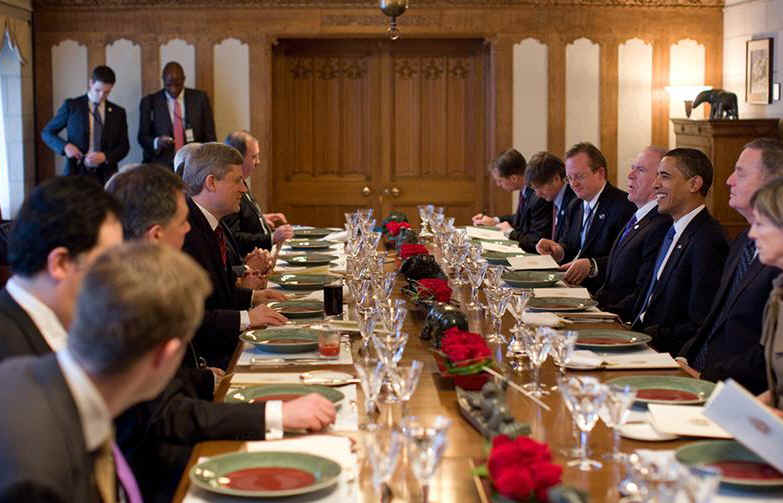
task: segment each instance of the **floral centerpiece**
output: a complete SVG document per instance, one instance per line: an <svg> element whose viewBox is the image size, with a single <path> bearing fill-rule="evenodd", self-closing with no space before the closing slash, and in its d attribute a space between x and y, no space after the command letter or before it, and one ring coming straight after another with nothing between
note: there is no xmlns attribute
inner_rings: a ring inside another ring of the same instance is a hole
<svg viewBox="0 0 783 503"><path fill-rule="evenodd" d="M391 236L395 236L399 235L400 231L403 229L410 229L410 224L404 221L400 222L396 221L390 221L385 224L385 233Z"/></svg>
<svg viewBox="0 0 783 503"><path fill-rule="evenodd" d="M430 255L429 250L426 246L419 244L402 244L399 249L399 257L404 260L417 255Z"/></svg>
<svg viewBox="0 0 783 503"><path fill-rule="evenodd" d="M491 351L483 337L479 334L461 330L455 326L445 331L440 341L440 350L434 350L436 362L439 368L441 377L453 380L453 384L467 390L479 390L492 377L483 370L492 365Z"/></svg>
<svg viewBox="0 0 783 503"><path fill-rule="evenodd" d="M416 288L416 293L415 297L419 300L433 300L446 303L450 302L452 294L452 290L445 279L435 278L422 278L414 283Z"/></svg>

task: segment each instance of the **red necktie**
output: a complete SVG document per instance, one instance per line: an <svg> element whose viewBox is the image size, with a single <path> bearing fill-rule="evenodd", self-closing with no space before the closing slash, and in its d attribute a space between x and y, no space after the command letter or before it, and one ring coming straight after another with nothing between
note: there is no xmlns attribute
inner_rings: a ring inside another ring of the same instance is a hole
<svg viewBox="0 0 783 503"><path fill-rule="evenodd" d="M215 230L215 232L218 242L220 250L221 258L223 264L225 267L227 260L227 246L224 232L222 228L219 223Z"/></svg>
<svg viewBox="0 0 783 503"><path fill-rule="evenodd" d="M173 123L174 134L175 152L185 145L184 131L182 121L182 114L180 105L178 100L174 99L174 125Z"/></svg>

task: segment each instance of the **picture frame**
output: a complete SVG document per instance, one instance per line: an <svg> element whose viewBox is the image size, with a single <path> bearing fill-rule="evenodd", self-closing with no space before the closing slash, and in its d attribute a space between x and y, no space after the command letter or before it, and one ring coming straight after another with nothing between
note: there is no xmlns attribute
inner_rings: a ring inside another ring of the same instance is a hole
<svg viewBox="0 0 783 503"><path fill-rule="evenodd" d="M764 38L762 39L750 40L746 42L746 102L752 104L770 104L772 101L772 73L773 49L772 38Z"/></svg>

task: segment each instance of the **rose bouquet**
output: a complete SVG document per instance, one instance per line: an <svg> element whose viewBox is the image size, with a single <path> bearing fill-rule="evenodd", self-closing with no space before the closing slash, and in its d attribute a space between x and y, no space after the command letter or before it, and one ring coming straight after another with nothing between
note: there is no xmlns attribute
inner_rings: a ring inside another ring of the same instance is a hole
<svg viewBox="0 0 783 503"><path fill-rule="evenodd" d="M404 260L417 255L429 255L429 251L427 247L423 245L417 244L402 244L399 249L399 255L402 260Z"/></svg>
<svg viewBox="0 0 783 503"><path fill-rule="evenodd" d="M389 236L396 236L400 233L401 229L410 229L410 223L403 221L390 221L385 224L385 229Z"/></svg>
<svg viewBox="0 0 783 503"><path fill-rule="evenodd" d="M487 465L489 476L495 489L502 495L515 501L532 502L549 502L548 490L561 482L562 467L552 462L549 446L525 436L518 436L514 440L505 435L498 435L493 438L492 445Z"/></svg>
<svg viewBox="0 0 783 503"><path fill-rule="evenodd" d="M441 379L450 380L453 385L468 390L479 390L492 377L483 370L492 365L491 352L484 339L478 334L465 331L455 326L445 331L440 341L440 350L434 349L435 359L439 368Z"/></svg>
<svg viewBox="0 0 783 503"><path fill-rule="evenodd" d="M452 290L449 286L446 280L438 278L423 278L415 282L416 294L415 299L420 301L423 300L433 299L439 302L443 302L447 303L451 301Z"/></svg>

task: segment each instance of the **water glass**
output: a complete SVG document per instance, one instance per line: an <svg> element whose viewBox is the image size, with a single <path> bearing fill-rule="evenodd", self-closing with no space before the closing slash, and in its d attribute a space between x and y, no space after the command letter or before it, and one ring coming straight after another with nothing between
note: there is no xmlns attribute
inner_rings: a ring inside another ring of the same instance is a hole
<svg viewBox="0 0 783 503"><path fill-rule="evenodd" d="M487 306L492 322L492 331L486 336L487 342L493 343L506 344L507 340L501 333L502 318L508 306L509 301L513 295L513 291L509 288L499 288L495 290L486 290L485 294L487 301Z"/></svg>
<svg viewBox="0 0 783 503"><path fill-rule="evenodd" d="M484 261L476 262L470 261L467 267L468 278L471 288L471 298L470 302L467 306L468 310L476 312L480 310L480 305L478 301L478 290L482 283L489 264Z"/></svg>
<svg viewBox="0 0 783 503"><path fill-rule="evenodd" d="M423 363L418 360L413 360L408 364L403 364L389 370L392 390L398 399L403 405L403 417L407 415L407 405L416 389L423 370Z"/></svg>
<svg viewBox="0 0 783 503"><path fill-rule="evenodd" d="M551 348L554 330L546 327L538 327L535 331L531 330L522 335L526 342L526 346L527 354L533 370L533 380L531 383L524 385L524 388L537 398L549 393L549 391L543 389L540 384L540 370L541 366L546 359Z"/></svg>
<svg viewBox="0 0 783 503"><path fill-rule="evenodd" d="M620 429L627 419L630 409L636 397L637 389L628 385L609 384L606 399L598 412L601 419L613 432L613 452L604 457L609 459L620 462L623 458L619 451L620 437Z"/></svg>
<svg viewBox="0 0 783 503"><path fill-rule="evenodd" d="M395 470L405 443L405 439L401 433L393 429L373 424L367 426L366 431L362 437L365 454L365 458L369 463L372 474L371 478L373 486L378 496L382 500L382 485L388 482Z"/></svg>
<svg viewBox="0 0 783 503"><path fill-rule="evenodd" d="M357 372L365 399L364 405L369 424L374 424L377 417L377 401L386 373L386 368L382 360L375 358L365 357L363 358L357 358L354 363L354 367Z"/></svg>
<svg viewBox="0 0 783 503"><path fill-rule="evenodd" d="M589 433L593 428L599 417L599 411L605 400L609 389L593 377L571 377L559 380L558 387L580 431L581 455L580 459L568 462L566 466L574 466L583 471L590 471L602 468L602 464L595 460L588 459L587 452Z"/></svg>
<svg viewBox="0 0 783 503"><path fill-rule="evenodd" d="M401 430L407 441L407 450L409 462L413 472L422 487L423 494L422 501L426 503L428 499L428 488L431 480L438 468L447 445L447 432L452 420L442 416L436 416L429 418L413 416L408 416L400 423Z"/></svg>
<svg viewBox="0 0 783 503"><path fill-rule="evenodd" d="M578 336L578 331L559 331L554 334L551 352L553 360L561 376L565 376L566 366L569 362L573 354Z"/></svg>

